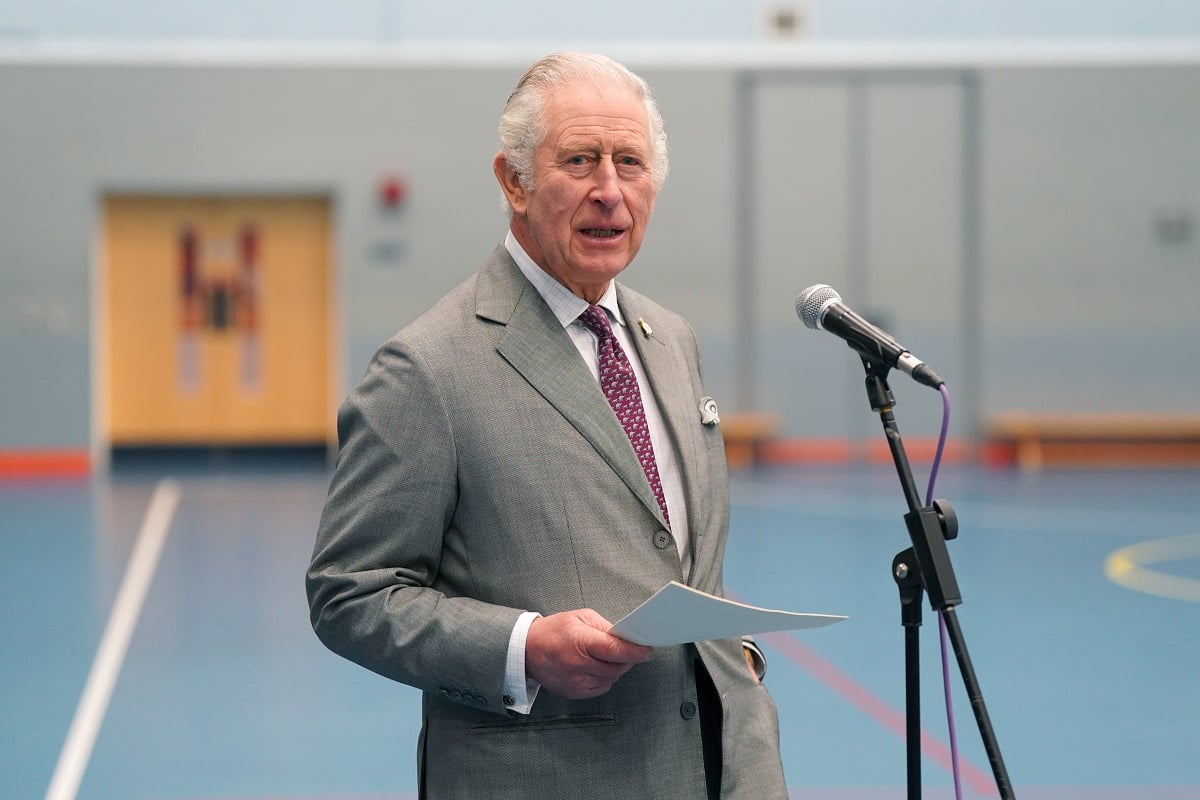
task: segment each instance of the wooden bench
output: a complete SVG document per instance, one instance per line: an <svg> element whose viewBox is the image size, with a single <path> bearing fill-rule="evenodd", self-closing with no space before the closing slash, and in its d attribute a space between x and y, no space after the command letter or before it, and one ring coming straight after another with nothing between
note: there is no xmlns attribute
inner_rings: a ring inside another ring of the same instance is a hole
<svg viewBox="0 0 1200 800"><path fill-rule="evenodd" d="M1006 412L997 414L987 421L984 432L992 462L1008 460L1019 467L1033 469L1055 466L1158 466L1171 467L1200 465L1200 413L1056 413Z"/></svg>
<svg viewBox="0 0 1200 800"><path fill-rule="evenodd" d="M735 413L721 416L720 426L725 445L726 459L729 467L734 469L757 464L761 456L761 446L775 438L779 430L780 422L778 415L765 413Z"/></svg>

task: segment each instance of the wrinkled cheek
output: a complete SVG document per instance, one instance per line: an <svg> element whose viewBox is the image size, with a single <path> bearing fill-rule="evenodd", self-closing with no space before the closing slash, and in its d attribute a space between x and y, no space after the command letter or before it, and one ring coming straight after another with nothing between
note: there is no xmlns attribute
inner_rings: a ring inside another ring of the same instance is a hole
<svg viewBox="0 0 1200 800"><path fill-rule="evenodd" d="M574 197L565 194L552 196L547 204L548 217L561 226L568 229L573 227L575 219L579 214L582 205Z"/></svg>

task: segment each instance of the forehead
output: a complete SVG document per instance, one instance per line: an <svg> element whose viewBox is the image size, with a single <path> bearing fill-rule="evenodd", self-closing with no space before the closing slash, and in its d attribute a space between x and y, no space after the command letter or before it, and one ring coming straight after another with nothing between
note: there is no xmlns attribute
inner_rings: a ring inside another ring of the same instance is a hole
<svg viewBox="0 0 1200 800"><path fill-rule="evenodd" d="M619 85L590 82L575 82L548 95L545 105L546 135L544 144L555 147L582 139L601 139L649 147L650 128L644 101L633 89Z"/></svg>

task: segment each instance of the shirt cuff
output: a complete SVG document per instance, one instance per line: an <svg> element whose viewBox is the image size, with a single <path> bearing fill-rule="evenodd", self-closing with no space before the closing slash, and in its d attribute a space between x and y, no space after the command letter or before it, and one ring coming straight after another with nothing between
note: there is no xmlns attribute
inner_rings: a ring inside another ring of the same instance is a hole
<svg viewBox="0 0 1200 800"><path fill-rule="evenodd" d="M744 654L747 656L747 662L760 682L764 680L766 672L766 660L764 654L754 641L747 639L743 639L742 642Z"/></svg>
<svg viewBox="0 0 1200 800"><path fill-rule="evenodd" d="M525 655L527 634L533 620L541 616L535 612L523 612L514 626L510 637L507 655L503 689L503 701L507 710L522 714L529 714L541 685L527 678L525 664Z"/></svg>

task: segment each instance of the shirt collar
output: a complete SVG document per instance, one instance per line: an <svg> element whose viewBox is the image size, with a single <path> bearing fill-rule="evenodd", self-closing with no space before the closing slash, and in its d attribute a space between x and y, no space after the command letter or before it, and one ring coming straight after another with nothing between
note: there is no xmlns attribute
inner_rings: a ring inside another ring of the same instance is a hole
<svg viewBox="0 0 1200 800"><path fill-rule="evenodd" d="M560 323L565 328L577 319L589 305L587 301L577 296L535 263L509 230L504 241L505 247L516 263L521 271L546 302ZM626 324L619 308L614 281L610 281L603 295L596 304L604 308L612 319L622 326Z"/></svg>

